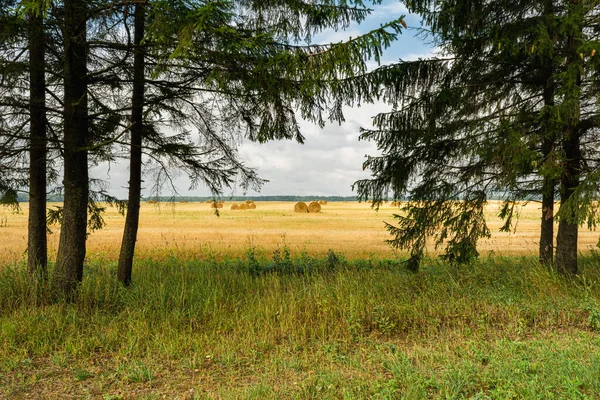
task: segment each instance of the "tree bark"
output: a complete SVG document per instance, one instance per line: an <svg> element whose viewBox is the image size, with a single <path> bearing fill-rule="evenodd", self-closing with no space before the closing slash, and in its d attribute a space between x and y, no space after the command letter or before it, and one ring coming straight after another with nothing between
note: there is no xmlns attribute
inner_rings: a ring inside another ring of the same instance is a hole
<svg viewBox="0 0 600 400"><path fill-rule="evenodd" d="M551 176L543 175L542 198L542 211L540 235L539 250L539 260L544 265L549 265L553 263L554 243L554 209L555 183L555 178ZM549 123L543 123L543 129L542 154L545 161L554 151L556 137ZM544 98L545 106L554 106L554 86L548 82L544 92ZM552 116L546 116L547 120ZM552 76L548 79L552 80Z"/></svg>
<svg viewBox="0 0 600 400"><path fill-rule="evenodd" d="M546 176L543 177L542 200L542 211L540 237L539 248L539 259L541 264L546 265L551 265L553 261L554 243L554 187L555 183L553 178ZM543 142L543 148L547 145L546 141Z"/></svg>
<svg viewBox="0 0 600 400"><path fill-rule="evenodd" d="M64 206L61 232L56 264L53 277L53 284L58 293L70 298L74 293L83 275L83 265L86 253L87 223L87 211L89 190L88 169L88 154L86 147L88 139L87 82L87 51L86 23L88 7L86 0L64 0L64 27L63 31L64 43L64 157Z"/></svg>
<svg viewBox="0 0 600 400"><path fill-rule="evenodd" d="M132 98L132 114L131 118L132 126L130 131L131 137L130 162L130 171L127 213L118 266L118 279L124 286L129 286L132 278L132 268L139 221L141 186L142 155L143 121L143 113L145 82L145 66L144 51L141 44L145 33L145 10L143 4L136 4L134 14L134 42L135 47L134 56L134 78Z"/></svg>
<svg viewBox="0 0 600 400"><path fill-rule="evenodd" d="M556 263L556 267L558 271L564 274L578 274L577 252L578 238L578 225L576 217L576 211L577 203L576 199L572 199L573 203L569 206L569 210L573 209L573 212L569 212L562 214L559 222L557 238ZM579 183L579 139L577 133L570 128L564 137L563 146L567 160L561 179L561 187L560 191L561 199L561 208L572 198L573 192Z"/></svg>
<svg viewBox="0 0 600 400"><path fill-rule="evenodd" d="M561 176L560 188L561 204L561 216L558 227L556 257L556 267L559 272L568 275L578 273L577 249L578 241L578 222L577 217L578 199L573 196L575 190L578 186L581 162L580 139L577 127L579 121L581 74L577 68L577 75L574 83L567 93L563 102L567 105L572 104L567 120L567 124L562 141L562 147L565 157L565 161ZM579 62L576 39L576 35L569 35L568 45L567 68L576 68Z"/></svg>
<svg viewBox="0 0 600 400"><path fill-rule="evenodd" d="M36 273L45 278L47 270L46 183L46 163L47 153L45 98L45 40L43 15L41 11L37 12L30 12L28 16L28 38L30 77L30 138L29 193L28 242L28 251L27 270L32 274Z"/></svg>
<svg viewBox="0 0 600 400"><path fill-rule="evenodd" d="M542 210L539 249L539 259L541 264L546 265L551 265L553 261L554 247L554 202L556 181L554 176L543 175L542 194ZM555 87L553 73L553 57L548 60L544 74L545 85L543 94L544 106L546 109L546 113L542 122L542 153L543 159L545 162L553 152L557 136L552 121L552 113L547 109L554 106ZM546 0L544 3L544 15L547 17L554 15L554 8L552 0Z"/></svg>

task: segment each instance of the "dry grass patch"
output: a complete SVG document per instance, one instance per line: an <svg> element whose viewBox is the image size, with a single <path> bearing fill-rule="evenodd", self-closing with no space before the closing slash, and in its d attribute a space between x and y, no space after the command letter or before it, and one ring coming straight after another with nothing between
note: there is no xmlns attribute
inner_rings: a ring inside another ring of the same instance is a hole
<svg viewBox="0 0 600 400"><path fill-rule="evenodd" d="M349 258L392 258L400 255L384 242L390 238L384 227L384 221L394 223L393 214L398 213L398 209L382 206L378 212L362 203L354 202L328 202L326 213L321 213L318 218L304 211L296 214L293 202L256 202L257 209L250 213L222 213L218 218L213 209L202 203L163 203L154 204L142 203L140 211L140 222L136 253L140 257L165 257L175 251L191 257L215 257L219 259L243 255L250 244L260 245L268 253L273 252L282 241L282 236L293 251L304 251L311 255L325 254L330 248ZM500 255L533 255L537 253L541 206L532 202L520 210L521 218L514 233L498 232L503 222L496 216L501 205L497 202L490 202L485 211L492 234L491 239L480 241L479 250L483 257L493 252ZM11 263L24 259L27 246L27 230L28 204L22 203L22 212L15 214L5 208L0 208L0 262ZM125 218L109 207L105 215L106 227L90 235L87 244L90 258L101 257L108 261L118 259ZM580 251L585 252L596 248L598 233L584 227L580 229L579 241ZM53 234L48 235L50 259L55 259L59 239L60 227L53 226ZM48 208L52 208L58 204L48 204ZM429 252L436 252L430 246Z"/></svg>

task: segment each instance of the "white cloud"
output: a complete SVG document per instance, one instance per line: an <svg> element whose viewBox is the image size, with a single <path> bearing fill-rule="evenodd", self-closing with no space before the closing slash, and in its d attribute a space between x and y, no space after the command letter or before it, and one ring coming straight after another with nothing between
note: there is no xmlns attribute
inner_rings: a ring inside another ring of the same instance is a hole
<svg viewBox="0 0 600 400"><path fill-rule="evenodd" d="M399 1L390 1L374 7L374 11L370 16L379 19L383 19L396 18L402 15L407 15L409 14L408 10L404 4Z"/></svg>

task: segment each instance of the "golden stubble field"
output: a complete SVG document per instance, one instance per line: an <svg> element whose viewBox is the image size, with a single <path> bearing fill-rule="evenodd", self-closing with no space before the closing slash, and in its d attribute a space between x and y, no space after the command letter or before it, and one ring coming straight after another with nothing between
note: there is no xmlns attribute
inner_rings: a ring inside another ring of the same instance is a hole
<svg viewBox="0 0 600 400"><path fill-rule="evenodd" d="M389 237L384 228L384 221L393 222L392 214L398 210L388 203L382 206L378 212L372 209L369 204L353 202L331 202L323 207L320 214L299 214L293 212L294 202L257 202L256 210L229 210L231 202L226 202L218 218L207 203L178 203L142 204L140 225L137 248L139 257L159 257L171 254L182 254L194 257L213 257L218 258L242 256L251 246L266 254L286 245L295 256L303 252L313 255L324 254L329 248L349 258L370 257L392 257L398 254L383 241ZM479 249L483 256L492 253L506 255L534 255L537 251L537 238L539 233L540 207L539 203L530 203L522 208L515 234L498 232L501 222L497 215L499 202L491 202L486 211L493 234L492 239L481 241ZM13 262L23 258L27 241L26 234L28 207L23 203L21 213L15 214L5 208L0 208L0 262ZM108 208L105 218L107 224L105 228L90 235L88 242L88 256L113 260L117 258L124 221L114 208ZM598 233L581 228L579 244L580 251L592 250L598 241ZM59 227L53 227L54 234L49 235L49 250L51 259L55 256L59 238Z"/></svg>

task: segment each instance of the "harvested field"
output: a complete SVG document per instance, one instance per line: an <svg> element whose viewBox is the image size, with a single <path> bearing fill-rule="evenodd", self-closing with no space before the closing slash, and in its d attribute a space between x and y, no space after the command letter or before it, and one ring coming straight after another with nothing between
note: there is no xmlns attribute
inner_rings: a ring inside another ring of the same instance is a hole
<svg viewBox="0 0 600 400"><path fill-rule="evenodd" d="M294 213L294 202L257 202L258 208L251 213L243 213L225 208L219 210L220 218L215 215L215 209L210 209L204 203L184 203L142 204L137 255L150 256L176 252L188 253L192 256L208 255L219 258L240 256L251 246L270 253L284 242L295 253L305 251L311 254L325 254L329 248L343 254L348 258L375 257L394 257L396 253L383 241L390 238L384 228L384 222L394 222L392 215L399 210L390 203L382 205L378 213L366 203L353 203L331 202L318 213ZM485 256L491 252L504 255L534 255L537 251L537 239L540 217L539 204L531 203L523 208L516 232L511 234L498 232L501 222L496 216L500 204L492 201L486 212L493 235L491 239L480 242L480 253ZM26 248L28 204L24 203L20 214L13 214L8 208L0 208L0 261L9 262L22 259ZM100 231L92 233L88 241L88 253L90 257L100 255L106 259L115 260L118 256L124 220L113 208L109 208L105 218L107 226ZM581 251L593 249L598 241L598 233L581 228L579 244ZM59 237L59 227L52 227L54 233L49 236L50 258L55 258ZM50 208L58 204L48 204Z"/></svg>

